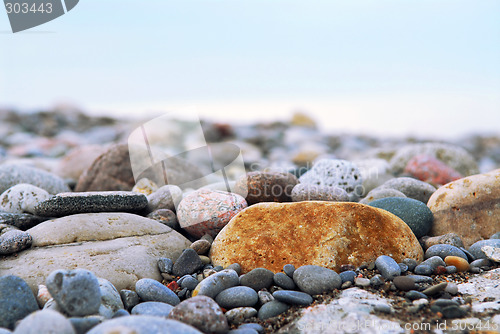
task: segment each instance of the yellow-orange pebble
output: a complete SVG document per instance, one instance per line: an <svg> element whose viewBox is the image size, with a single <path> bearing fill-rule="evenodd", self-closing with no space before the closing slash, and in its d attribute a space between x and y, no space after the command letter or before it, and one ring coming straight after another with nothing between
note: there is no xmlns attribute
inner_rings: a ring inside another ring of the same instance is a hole
<svg viewBox="0 0 500 334"><path fill-rule="evenodd" d="M461 257L455 256L446 256L444 260L447 266L454 266L456 267L458 272L464 272L468 270L469 268L469 262Z"/></svg>

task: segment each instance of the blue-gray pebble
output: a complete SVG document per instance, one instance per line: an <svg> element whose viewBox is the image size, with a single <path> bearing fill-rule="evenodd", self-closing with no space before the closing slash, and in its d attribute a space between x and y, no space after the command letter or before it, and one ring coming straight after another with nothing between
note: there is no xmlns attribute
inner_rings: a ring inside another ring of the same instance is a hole
<svg viewBox="0 0 500 334"><path fill-rule="evenodd" d="M405 293L405 298L412 300L423 299L421 298L427 299L428 297L424 294L418 291L414 290L411 290Z"/></svg>
<svg viewBox="0 0 500 334"><path fill-rule="evenodd" d="M69 320L76 333L77 334L84 334L88 332L88 331L102 322L102 318L98 316L89 316L85 317L77 317L69 318Z"/></svg>
<svg viewBox="0 0 500 334"><path fill-rule="evenodd" d="M92 329L86 334L107 334L111 332L111 330L116 330L116 328L126 328L131 332L143 334L201 334L203 333L193 327L176 320L166 319L159 317L143 315L134 315L136 316L122 317L105 321Z"/></svg>
<svg viewBox="0 0 500 334"><path fill-rule="evenodd" d="M428 258L419 265L426 265L430 266L433 271L439 266L446 266L446 264L443 259L439 256L436 255Z"/></svg>
<svg viewBox="0 0 500 334"><path fill-rule="evenodd" d="M274 317L287 311L290 307L288 304L275 300L269 302L262 305L258 312L258 318L262 320L265 320L269 318Z"/></svg>
<svg viewBox="0 0 500 334"><path fill-rule="evenodd" d="M145 302L137 305L131 310L131 314L136 315L147 315L163 317L167 317L173 308L173 306L169 304L161 302Z"/></svg>
<svg viewBox="0 0 500 334"><path fill-rule="evenodd" d="M293 290L297 287L296 286L292 278L286 274L281 272L279 272L274 275L273 279L275 284L280 287L287 290Z"/></svg>
<svg viewBox="0 0 500 334"><path fill-rule="evenodd" d="M254 323L244 323L239 326L238 329L253 329L259 333L264 333L264 329L260 324Z"/></svg>
<svg viewBox="0 0 500 334"><path fill-rule="evenodd" d="M218 304L222 307L226 309L230 309L240 307L251 307L257 304L258 300L258 294L253 288L245 286L237 286L226 289L219 293L215 299Z"/></svg>
<svg viewBox="0 0 500 334"><path fill-rule="evenodd" d="M13 329L16 321L22 319L34 311L38 310L38 305L34 295L26 282L22 279L16 276L9 275L0 277L0 327L3 327Z"/></svg>
<svg viewBox="0 0 500 334"><path fill-rule="evenodd" d="M187 276L185 276L180 285L182 288L186 288L189 290L194 290L198 284L199 283L197 279L189 275Z"/></svg>
<svg viewBox="0 0 500 334"><path fill-rule="evenodd" d="M308 294L303 292L290 290L279 290L272 293L276 300L292 305L296 305L307 306L313 303L313 298Z"/></svg>
<svg viewBox="0 0 500 334"><path fill-rule="evenodd" d="M442 258L443 260L448 256L457 256L462 258L468 261L467 255L461 250L459 248L452 245L446 244L437 244L428 248L425 253L425 259L427 259L434 256L438 256Z"/></svg>
<svg viewBox="0 0 500 334"><path fill-rule="evenodd" d="M188 248L183 250L183 251L179 257L175 262L172 268L172 273L176 276L183 276L187 274L192 274L196 272L204 266L199 256L194 249Z"/></svg>
<svg viewBox="0 0 500 334"><path fill-rule="evenodd" d="M340 278L341 278L342 282L343 283L347 281L354 283L354 279L355 279L357 275L356 272L355 272L351 270L347 270L349 271L344 271L339 274Z"/></svg>
<svg viewBox="0 0 500 334"><path fill-rule="evenodd" d="M46 280L46 285L49 292L61 309L71 316L84 316L98 313L101 303L101 292L99 282L96 276L90 271L83 269L75 269L73 270L57 270L50 273Z"/></svg>
<svg viewBox="0 0 500 334"><path fill-rule="evenodd" d="M156 280L147 278L144 278L137 281L135 286L137 294L138 294L142 301L152 301L163 302L174 306L180 303L180 299L173 291Z"/></svg>
<svg viewBox="0 0 500 334"><path fill-rule="evenodd" d="M75 331L70 321L58 312L51 310L39 310L31 314L22 320L16 327L14 333L30 334L47 333L70 334L74 334Z"/></svg>
<svg viewBox="0 0 500 334"><path fill-rule="evenodd" d="M240 277L240 284L246 286L253 288L256 291L258 291L265 288L269 288L273 283L274 273L266 268L256 268Z"/></svg>
<svg viewBox="0 0 500 334"><path fill-rule="evenodd" d="M284 273L288 275L289 277L293 278L293 274L295 270L295 266L292 264L285 264L283 268Z"/></svg>
<svg viewBox="0 0 500 334"><path fill-rule="evenodd" d="M496 247L500 247L500 239L489 239L485 240L481 240L476 242L468 249L471 254L475 256L476 259L487 259L487 257L483 251L481 249L482 247L487 246Z"/></svg>
<svg viewBox="0 0 500 334"><path fill-rule="evenodd" d="M424 236L429 232L433 224L434 217L432 211L422 202L416 199L400 197L388 197L386 198L378 199L371 202L368 205L388 211L397 216L407 224L413 232L417 238Z"/></svg>
<svg viewBox="0 0 500 334"><path fill-rule="evenodd" d="M382 276L386 279L392 279L397 276L401 275L401 271L400 267L396 261L389 256L385 255L381 255L376 259L375 264L376 268L381 272Z"/></svg>
<svg viewBox="0 0 500 334"><path fill-rule="evenodd" d="M173 261L169 258L159 258L157 262L158 266L159 269L161 273L165 273L170 274L172 273Z"/></svg>
<svg viewBox="0 0 500 334"><path fill-rule="evenodd" d="M432 267L428 265L422 264L420 265L419 265L414 268L414 273L418 275L424 275L428 276L432 275L433 271Z"/></svg>
<svg viewBox="0 0 500 334"><path fill-rule="evenodd" d="M328 292L340 288L342 281L339 275L334 271L330 269L314 265L304 265L295 270L293 277L294 282L299 288L301 290L311 295L322 294L320 293Z"/></svg>

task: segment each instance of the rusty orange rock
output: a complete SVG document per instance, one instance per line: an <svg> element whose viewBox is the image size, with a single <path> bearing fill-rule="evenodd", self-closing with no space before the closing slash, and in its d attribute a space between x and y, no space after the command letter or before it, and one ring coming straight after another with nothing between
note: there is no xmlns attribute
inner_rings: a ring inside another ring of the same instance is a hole
<svg viewBox="0 0 500 334"><path fill-rule="evenodd" d="M500 215L500 169L496 169L488 173L475 175L463 178L449 183L439 188L430 198L427 204L433 213L434 217L434 223L430 233L433 236L454 232L460 236L466 248L478 240L487 239L493 234L500 230L500 221L498 218Z"/></svg>
<svg viewBox="0 0 500 334"><path fill-rule="evenodd" d="M384 210L353 202L331 202L310 201L293 203L260 203L244 209L225 226L213 242L210 254L213 265L221 265L225 267L233 263L240 263L243 274L257 267L263 267L275 272L281 271L284 265L290 263L298 267L305 265L317 265L339 271L341 264L352 264L356 266L369 262L374 262L379 255L389 255L399 262L406 258L412 258L420 262L423 257L423 251L417 239L408 226L398 217Z"/></svg>
<svg viewBox="0 0 500 334"><path fill-rule="evenodd" d="M444 262L449 266L455 266L459 272L464 272L468 270L469 269L469 265L468 261L460 257L456 256L449 256L445 257Z"/></svg>

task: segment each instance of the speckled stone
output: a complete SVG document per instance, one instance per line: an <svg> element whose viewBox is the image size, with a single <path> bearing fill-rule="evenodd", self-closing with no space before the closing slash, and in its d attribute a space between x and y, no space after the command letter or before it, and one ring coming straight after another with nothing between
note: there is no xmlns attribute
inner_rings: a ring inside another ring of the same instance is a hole
<svg viewBox="0 0 500 334"><path fill-rule="evenodd" d="M0 195L0 210L5 212L16 213L34 213L34 209L36 205L50 197L49 193L45 190L29 184L18 184L8 189Z"/></svg>
<svg viewBox="0 0 500 334"><path fill-rule="evenodd" d="M293 202L308 201L330 201L334 202L341 201L349 201L349 196L345 189L338 187L323 186L311 184L304 184L300 183L295 185L292 191L291 196Z"/></svg>
<svg viewBox="0 0 500 334"><path fill-rule="evenodd" d="M72 270L57 270L52 272L46 279L46 285L51 295L63 311L72 316L84 316L94 314L98 312L101 304L101 291L97 277L90 271L83 269L76 269Z"/></svg>
<svg viewBox="0 0 500 334"><path fill-rule="evenodd" d="M173 265L174 265L173 261L169 258L159 258L157 262L158 263L158 267L161 273L173 274L172 273Z"/></svg>
<svg viewBox="0 0 500 334"><path fill-rule="evenodd" d="M427 183L413 178L407 177L399 177L387 181L377 189L382 188L388 188L395 189L403 193L407 198L411 198L422 202L426 204L432 194L436 191L435 187Z"/></svg>
<svg viewBox="0 0 500 334"><path fill-rule="evenodd" d="M226 309L229 309L241 307L252 307L256 305L258 301L258 296L257 292L253 289L249 287L245 286L235 286L222 291L217 296L215 300L220 306Z"/></svg>
<svg viewBox="0 0 500 334"><path fill-rule="evenodd" d="M163 317L168 317L174 306L166 303L160 302L144 302L139 304L132 308L131 314L138 315L147 315Z"/></svg>
<svg viewBox="0 0 500 334"><path fill-rule="evenodd" d="M205 333L224 333L229 330L229 326L226 317L217 303L209 297L199 295L186 300L180 303L180 304L173 308L168 317L175 320L181 321L194 327Z"/></svg>
<svg viewBox="0 0 500 334"><path fill-rule="evenodd" d="M190 245L190 249L191 248L196 251L197 254L201 255L206 254L209 250L211 246L211 244L209 241L202 239L198 240L197 240Z"/></svg>
<svg viewBox="0 0 500 334"><path fill-rule="evenodd" d="M438 244L432 246L427 249L424 255L426 259L427 259L434 256L438 256L442 258L443 259L447 257L448 256L457 256L462 258L467 261L467 257L465 253L458 248L454 246L445 244Z"/></svg>
<svg viewBox="0 0 500 334"><path fill-rule="evenodd" d="M155 280L147 278L143 278L136 282L136 291L142 301L154 301L163 302L174 306L180 303L179 297L170 289L159 282Z"/></svg>
<svg viewBox="0 0 500 334"><path fill-rule="evenodd" d="M176 276L183 276L187 274L192 274L196 272L204 266L199 256L196 251L190 248L183 250L183 251L179 257L175 262L172 268L172 273Z"/></svg>
<svg viewBox="0 0 500 334"><path fill-rule="evenodd" d="M22 230L27 230L50 218L35 216L31 214L19 213L21 214L12 213L0 212L0 224L7 224L18 228Z"/></svg>
<svg viewBox="0 0 500 334"><path fill-rule="evenodd" d="M89 331L87 334L108 334L117 333L130 334L134 333L143 334L201 334L203 333L193 327L176 320L165 319L161 317L142 315L135 315L133 316L121 317L106 321L98 325Z"/></svg>
<svg viewBox="0 0 500 334"><path fill-rule="evenodd" d="M261 307L258 312L258 318L262 320L265 320L283 313L287 311L290 307L288 304L275 300L273 300L261 306Z"/></svg>
<svg viewBox="0 0 500 334"><path fill-rule="evenodd" d="M239 324L246 320L247 319L256 316L258 312L255 308L251 307L237 307L239 308L234 308L226 312L225 315L227 319L230 324Z"/></svg>
<svg viewBox="0 0 500 334"><path fill-rule="evenodd" d="M31 334L47 333L70 334L75 334L75 331L70 321L58 312L51 310L40 310L31 314L22 320L16 327L14 333Z"/></svg>
<svg viewBox="0 0 500 334"><path fill-rule="evenodd" d="M403 220L411 229L417 238L419 238L427 234L431 229L433 221L433 215L429 208L423 203L421 201L410 198L392 197L372 201L369 205L389 211Z"/></svg>
<svg viewBox="0 0 500 334"><path fill-rule="evenodd" d="M274 273L268 269L262 268L255 268L240 278L240 284L246 286L250 287L256 291L258 291L265 288L269 288L273 283Z"/></svg>
<svg viewBox="0 0 500 334"><path fill-rule="evenodd" d="M428 249L430 247L439 244L446 244L454 246L459 248L464 246L463 242L460 237L455 233L451 232L443 235L438 236L430 237L427 236L421 239L422 243L423 243L424 251Z"/></svg>
<svg viewBox="0 0 500 334"><path fill-rule="evenodd" d="M306 265L298 268L294 271L293 279L296 285L303 291L311 295L322 294L320 293L328 292L340 288L342 281L339 275L335 271L322 267L314 265Z"/></svg>
<svg viewBox="0 0 500 334"><path fill-rule="evenodd" d="M60 217L78 213L113 212L138 212L144 209L147 205L147 199L145 195L132 192L118 191L103 191L105 192L60 193L42 202L36 206L34 210L38 216Z"/></svg>
<svg viewBox="0 0 500 334"><path fill-rule="evenodd" d="M2 193L16 184L30 184L45 190L51 194L55 194L70 191L69 187L65 184L64 180L56 175L40 169L18 164L4 164L0 166L0 193Z"/></svg>
<svg viewBox="0 0 500 334"><path fill-rule="evenodd" d="M35 297L26 282L18 277L9 275L0 277L0 327L3 327L13 329L16 322L17 321L22 319L34 311L38 310L38 305Z"/></svg>
<svg viewBox="0 0 500 334"><path fill-rule="evenodd" d="M290 202L291 198L292 190L298 182L297 178L292 174L284 172L266 172L256 171L247 173L247 175L240 178L235 185L235 192L244 195L249 206L260 202Z"/></svg>
<svg viewBox="0 0 500 334"><path fill-rule="evenodd" d="M126 289L122 289L119 293L123 303L124 304L124 308L129 311L138 304L139 304L140 300L138 294L134 291Z"/></svg>
<svg viewBox="0 0 500 334"><path fill-rule="evenodd" d="M24 249L31 247L32 243L32 236L28 233L23 231L17 230L12 230L5 233L0 236L0 255L6 255L18 252Z"/></svg>
<svg viewBox="0 0 500 334"><path fill-rule="evenodd" d="M337 159L323 159L316 161L312 168L300 177L300 183L342 188L348 193L350 201L355 201L363 194L362 179L361 173L356 165L350 161Z"/></svg>
<svg viewBox="0 0 500 334"><path fill-rule="evenodd" d="M296 286L292 278L286 274L281 272L274 274L273 280L276 285L284 289L289 290L293 290L297 287Z"/></svg>
<svg viewBox="0 0 500 334"><path fill-rule="evenodd" d="M214 298L222 291L229 288L234 286L239 285L239 279L238 275L234 270L230 269L226 269L209 276L199 283L193 292L191 296L203 295Z"/></svg>
<svg viewBox="0 0 500 334"><path fill-rule="evenodd" d="M303 292L290 290L279 290L274 292L273 293L273 297L277 300L283 302L287 304L294 305L308 306L313 303L313 298L308 294Z"/></svg>
<svg viewBox="0 0 500 334"><path fill-rule="evenodd" d="M381 255L376 259L375 264L376 268L381 272L382 276L386 279L391 279L391 280L395 277L400 275L401 274L401 270L398 264L392 257L385 255Z"/></svg>
<svg viewBox="0 0 500 334"><path fill-rule="evenodd" d="M199 238L205 234L209 234L213 237L239 212L248 206L244 198L236 194L219 191L213 191L205 189L201 189L188 194L179 204L177 210L177 215L180 226L190 234Z"/></svg>

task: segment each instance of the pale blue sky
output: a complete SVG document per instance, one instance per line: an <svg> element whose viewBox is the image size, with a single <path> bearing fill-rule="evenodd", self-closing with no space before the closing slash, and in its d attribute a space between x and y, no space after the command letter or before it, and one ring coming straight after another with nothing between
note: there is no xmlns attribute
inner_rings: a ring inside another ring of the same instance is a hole
<svg viewBox="0 0 500 334"><path fill-rule="evenodd" d="M500 131L500 2L496 0L468 1L457 0L285 1L275 0L153 1L82 0L73 10L56 20L24 32L12 34L5 11L0 9L0 105L24 108L47 107L62 101L69 101L93 112L137 114L146 111L180 110L185 107L197 107L200 114L229 120L284 117L294 108L308 109L325 128L392 133L437 134L455 135L469 131Z"/></svg>

